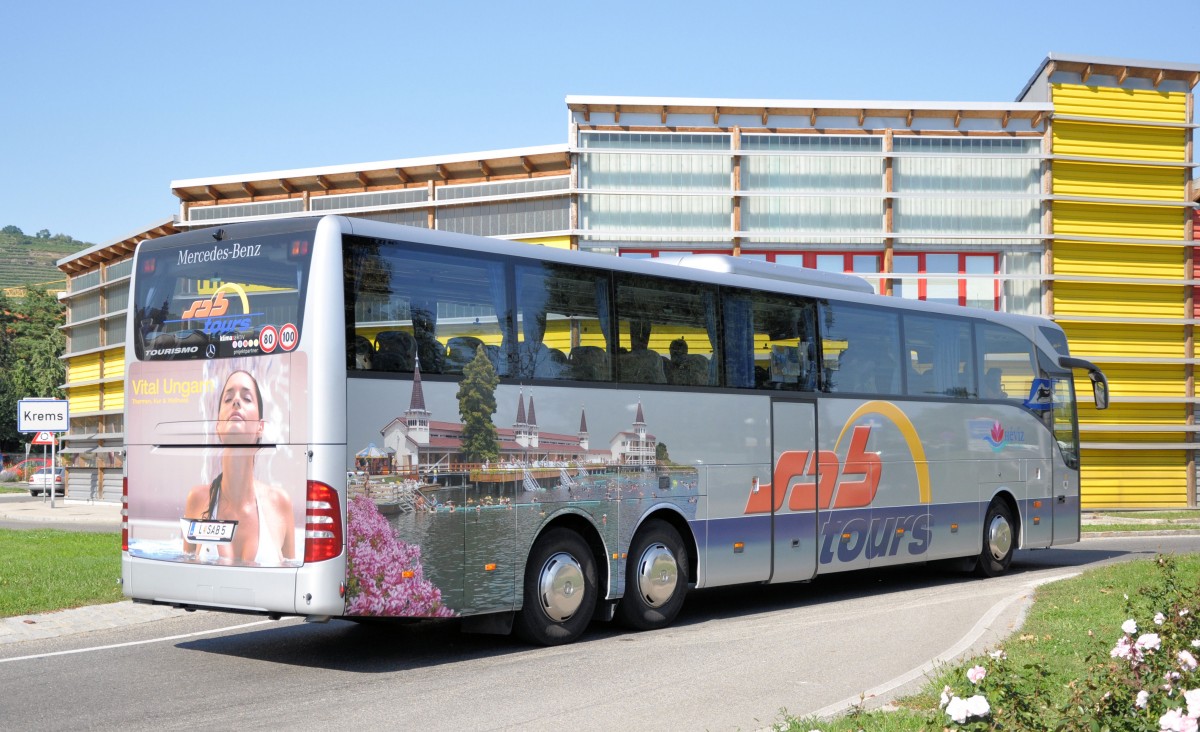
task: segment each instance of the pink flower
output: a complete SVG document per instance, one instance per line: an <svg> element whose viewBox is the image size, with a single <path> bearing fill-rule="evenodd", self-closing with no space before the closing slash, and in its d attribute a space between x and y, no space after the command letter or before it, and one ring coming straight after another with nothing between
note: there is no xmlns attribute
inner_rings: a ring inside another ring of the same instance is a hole
<svg viewBox="0 0 1200 732"><path fill-rule="evenodd" d="M1159 718L1160 732L1197 732L1197 719L1183 715L1181 709L1172 709Z"/></svg>
<svg viewBox="0 0 1200 732"><path fill-rule="evenodd" d="M1149 697L1149 692L1145 690L1140 690L1137 695L1135 702L1135 706L1142 709L1146 708Z"/></svg>
<svg viewBox="0 0 1200 732"><path fill-rule="evenodd" d="M1165 621L1165 615L1160 612L1155 614L1153 620L1156 625L1162 625Z"/></svg>
<svg viewBox="0 0 1200 732"><path fill-rule="evenodd" d="M947 706L953 697L952 690L949 685L945 685L940 697L940 702L939 707L943 709Z"/></svg>
<svg viewBox="0 0 1200 732"><path fill-rule="evenodd" d="M1177 656L1180 667L1184 670L1189 672L1197 670L1198 665L1196 657L1190 652L1185 650L1179 652Z"/></svg>
<svg viewBox="0 0 1200 732"><path fill-rule="evenodd" d="M990 657L995 660L1006 660L1007 658L1006 652L1002 649L998 649L989 653Z"/></svg>
<svg viewBox="0 0 1200 732"><path fill-rule="evenodd" d="M979 665L976 665L967 671L968 680L975 685L979 684L986 676L986 671L984 667Z"/></svg>
<svg viewBox="0 0 1200 732"><path fill-rule="evenodd" d="M1136 649L1148 652L1152 652L1159 649L1161 645L1159 634L1153 633L1140 635L1134 645Z"/></svg>
<svg viewBox="0 0 1200 732"><path fill-rule="evenodd" d="M1132 645L1128 636L1123 636L1117 643L1115 647L1110 651L1111 658L1118 658L1130 661L1132 663L1136 663L1140 661L1141 657L1141 652Z"/></svg>
<svg viewBox="0 0 1200 732"><path fill-rule="evenodd" d="M966 699L967 711L968 715L972 717L986 717L990 712L990 706L986 698L980 695L976 695Z"/></svg>
<svg viewBox="0 0 1200 732"><path fill-rule="evenodd" d="M1187 691L1183 694L1188 707L1188 716L1192 718L1200 718L1200 688Z"/></svg>
<svg viewBox="0 0 1200 732"><path fill-rule="evenodd" d="M1137 626L1136 622L1132 619L1128 619L1122 624L1121 628L1124 633L1131 635L1137 632Z"/></svg>

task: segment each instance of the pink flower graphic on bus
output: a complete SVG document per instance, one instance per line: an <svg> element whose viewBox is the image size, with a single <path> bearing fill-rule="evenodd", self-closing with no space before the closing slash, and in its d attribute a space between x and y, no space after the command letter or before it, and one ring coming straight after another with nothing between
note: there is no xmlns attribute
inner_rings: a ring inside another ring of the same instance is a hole
<svg viewBox="0 0 1200 732"><path fill-rule="evenodd" d="M441 591L423 576L420 547L402 542L370 498L364 495L351 499L348 508L347 615L414 617L452 617L456 613L442 604Z"/></svg>
<svg viewBox="0 0 1200 732"><path fill-rule="evenodd" d="M1004 428L1000 422L994 421L989 433L985 438L992 449L998 451L1003 448L1006 442L1005 437L1005 432Z"/></svg>

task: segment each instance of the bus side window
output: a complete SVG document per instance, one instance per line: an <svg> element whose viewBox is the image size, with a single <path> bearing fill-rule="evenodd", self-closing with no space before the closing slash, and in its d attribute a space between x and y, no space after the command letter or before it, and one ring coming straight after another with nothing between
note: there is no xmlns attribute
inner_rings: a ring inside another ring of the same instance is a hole
<svg viewBox="0 0 1200 732"><path fill-rule="evenodd" d="M869 307L844 303L826 302L822 306L819 320L826 377L822 387L825 391L888 395L901 394L901 351L899 339L899 317L897 313L881 311Z"/></svg>
<svg viewBox="0 0 1200 732"><path fill-rule="evenodd" d="M905 371L908 381L906 393L910 395L970 398L976 396L974 356L971 345L971 328L969 322L955 318L904 313L903 318L904 325L905 351L909 356Z"/></svg>
<svg viewBox="0 0 1200 732"><path fill-rule="evenodd" d="M726 376L728 386L776 390L815 390L817 386L815 304L810 300L772 293L726 290L723 303L726 358Z"/></svg>
<svg viewBox="0 0 1200 732"><path fill-rule="evenodd" d="M1032 343L1019 333L1006 327L990 323L976 323L977 364L982 398L1018 400L1023 402L1029 395L1036 372Z"/></svg>
<svg viewBox="0 0 1200 732"><path fill-rule="evenodd" d="M418 366L424 374L460 373L480 349L490 345L503 349L507 341L507 300L503 262L483 255L444 254L404 242L349 236L344 239L344 281L347 310L347 367L351 372L364 370L409 373Z"/></svg>
<svg viewBox="0 0 1200 732"><path fill-rule="evenodd" d="M708 386L717 384L718 343L717 288L697 283L638 275L623 275L617 279L616 298L618 347L615 360L618 381L633 384L672 384L682 386Z"/></svg>
<svg viewBox="0 0 1200 732"><path fill-rule="evenodd" d="M612 340L609 295L610 280L607 274L588 269L550 263L522 263L515 267L517 315L517 337L512 376L523 379L573 379L589 381L612 381L607 354Z"/></svg>

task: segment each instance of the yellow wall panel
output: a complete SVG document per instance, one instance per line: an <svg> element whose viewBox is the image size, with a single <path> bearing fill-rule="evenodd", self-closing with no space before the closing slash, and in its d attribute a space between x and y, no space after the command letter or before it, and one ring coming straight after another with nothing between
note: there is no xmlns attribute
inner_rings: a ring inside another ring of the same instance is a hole
<svg viewBox="0 0 1200 732"><path fill-rule="evenodd" d="M1054 273L1064 275L1107 276L1131 276L1170 279L1185 279L1184 250L1176 246L1128 245L1058 240L1053 242Z"/></svg>
<svg viewBox="0 0 1200 732"><path fill-rule="evenodd" d="M103 410L111 410L124 409L124 396L123 385L120 383L110 383L105 385L103 397Z"/></svg>
<svg viewBox="0 0 1200 732"><path fill-rule="evenodd" d="M558 236L556 237L539 237L519 239L517 241L545 246L558 249L571 249L570 236Z"/></svg>
<svg viewBox="0 0 1200 732"><path fill-rule="evenodd" d="M1184 169L1175 168L1054 161L1052 172L1052 189L1055 195L1134 199L1184 201L1186 194Z"/></svg>
<svg viewBox="0 0 1200 732"><path fill-rule="evenodd" d="M1137 356L1159 358L1184 358L1184 325L1163 325L1063 322L1062 326L1067 334L1071 352L1086 358L1101 360L1105 357Z"/></svg>
<svg viewBox="0 0 1200 732"><path fill-rule="evenodd" d="M104 362L103 375L105 378L124 377L124 349L117 349L104 352Z"/></svg>
<svg viewBox="0 0 1200 732"><path fill-rule="evenodd" d="M1168 128L1055 120L1052 124L1052 149L1054 155L1141 160L1156 162L1186 162L1187 130Z"/></svg>
<svg viewBox="0 0 1200 732"><path fill-rule="evenodd" d="M1109 451L1083 449L1081 457L1081 483L1082 503L1084 508L1118 507L1178 507L1186 505L1186 454L1184 450L1161 451Z"/></svg>
<svg viewBox="0 0 1200 732"><path fill-rule="evenodd" d="M1180 364L1107 363L1100 365L1110 383L1110 391L1115 397L1136 396L1181 397L1185 396L1184 377L1186 365ZM1085 391L1089 388L1086 379L1080 379L1077 383L1077 388ZM1181 405L1171 405L1171 409L1177 409L1183 414Z"/></svg>
<svg viewBox="0 0 1200 732"><path fill-rule="evenodd" d="M1185 318L1184 297L1185 286L1098 283L1067 281L1058 281L1054 287L1054 313L1058 315L1076 315L1155 318Z"/></svg>
<svg viewBox="0 0 1200 732"><path fill-rule="evenodd" d="M1051 85L1051 92L1056 114L1149 121L1187 123L1187 93L1056 83Z"/></svg>
<svg viewBox="0 0 1200 732"><path fill-rule="evenodd" d="M1082 236L1141 239L1182 240L1184 236L1184 209L1167 206L1154 206L1084 203L1055 201L1052 212L1054 234L1068 238L1073 235Z"/></svg>
<svg viewBox="0 0 1200 732"><path fill-rule="evenodd" d="M1159 404L1132 402L1123 402L1118 400L1110 403L1108 409L1101 411L1094 410L1089 402L1080 404L1081 430L1086 431L1088 425L1103 425L1118 426L1136 424L1173 425L1183 425L1186 420L1186 405L1178 403ZM1077 381L1077 388L1087 389L1086 380L1082 384ZM1178 367L1180 375L1183 367ZM1134 391L1132 385L1129 390Z"/></svg>
<svg viewBox="0 0 1200 732"><path fill-rule="evenodd" d="M98 384L93 386L70 388L68 392L68 408L72 415L80 413L98 411L100 407L100 388Z"/></svg>
<svg viewBox="0 0 1200 732"><path fill-rule="evenodd" d="M95 380L101 378L101 360L99 352L70 358L67 365L68 377L68 383Z"/></svg>

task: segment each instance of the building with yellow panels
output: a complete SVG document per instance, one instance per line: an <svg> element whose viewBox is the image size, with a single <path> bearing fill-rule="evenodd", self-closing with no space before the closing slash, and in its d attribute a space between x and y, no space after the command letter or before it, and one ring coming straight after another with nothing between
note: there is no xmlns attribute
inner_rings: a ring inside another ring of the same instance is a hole
<svg viewBox="0 0 1200 732"><path fill-rule="evenodd" d="M1193 90L1200 77L1200 65L1049 55L1013 102L901 102L568 96L569 132L563 145L173 181L180 208L172 223L61 261L69 276L68 385L74 424L67 444L71 495L117 500L110 479L119 463L120 362L108 321L123 314L106 300L96 313L92 294L119 285L132 242L173 231L249 220L331 213L633 257L690 252L709 252L860 274L886 295L1050 316L1066 328L1075 354L1103 365L1112 385L1112 407L1095 412L1083 390L1084 506L1196 506L1193 325L1195 316L1191 208Z"/></svg>

